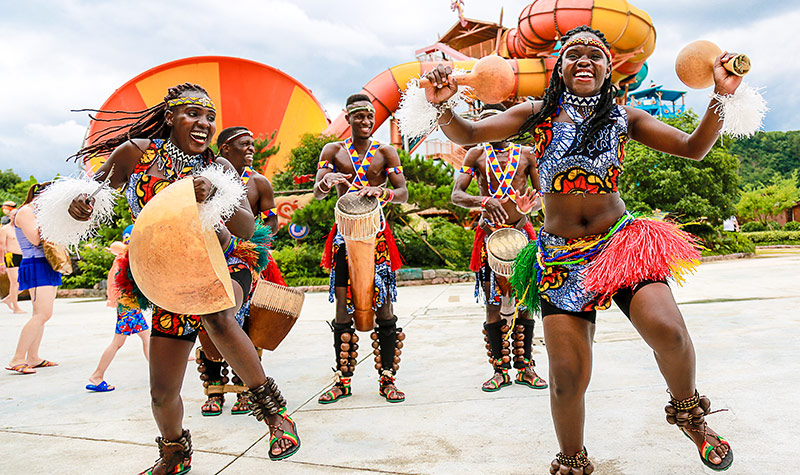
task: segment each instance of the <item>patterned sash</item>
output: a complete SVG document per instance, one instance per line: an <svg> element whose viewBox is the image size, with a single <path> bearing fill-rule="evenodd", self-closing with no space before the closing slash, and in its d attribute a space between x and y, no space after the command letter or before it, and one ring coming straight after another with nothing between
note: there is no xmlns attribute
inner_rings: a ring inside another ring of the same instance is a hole
<svg viewBox="0 0 800 475"><path fill-rule="evenodd" d="M243 170L241 177L242 181L243 184L246 185L255 171L252 167L246 166Z"/></svg>
<svg viewBox="0 0 800 475"><path fill-rule="evenodd" d="M350 193L358 190L357 185L368 186L368 181L366 177L367 170L374 156L380 145L380 143L373 140L363 159L359 159L359 156L352 142L351 138L346 138L345 143L351 158L356 174L356 176L349 188L347 192Z"/></svg>
<svg viewBox="0 0 800 475"><path fill-rule="evenodd" d="M501 168L494 149L488 142L484 147L487 158L487 165L486 169L487 177L487 185L491 196L497 199L501 199L507 196L516 203L517 194L512 185L512 181L516 173L520 154L521 146L518 144L512 144L510 148L509 157L508 161L504 170ZM489 172L491 168L492 173L498 181L499 185L496 190L492 190L491 179ZM503 152L509 149L503 149L498 152Z"/></svg>

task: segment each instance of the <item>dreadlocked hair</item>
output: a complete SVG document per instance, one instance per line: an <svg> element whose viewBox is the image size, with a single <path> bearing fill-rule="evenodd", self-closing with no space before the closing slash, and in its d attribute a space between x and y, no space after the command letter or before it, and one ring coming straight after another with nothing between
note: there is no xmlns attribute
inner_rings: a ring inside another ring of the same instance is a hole
<svg viewBox="0 0 800 475"><path fill-rule="evenodd" d="M579 126L582 133L581 141L577 141L578 133L567 153L569 155L578 154L585 150L587 143L601 130L613 122L611 114L615 107L615 100L616 88L609 77L604 80L600 93L600 98L593 114ZM543 104L539 112L531 115L520 127L517 134L506 140L515 141L527 134L532 134L535 128L547 119L556 117L560 111L561 105L561 98L566 89L561 76L561 69L564 49L562 49L556 62L548 85L542 98ZM566 43L571 37L581 33L592 33L610 49L610 45L601 31L593 29L585 24L567 31L560 39L562 44Z"/></svg>
<svg viewBox="0 0 800 475"><path fill-rule="evenodd" d="M184 83L169 88L168 92L163 101L149 108L137 111L106 110L98 109L78 109L71 112L89 112L90 119L99 122L124 122L120 124L112 125L87 137L87 141L92 140L93 144L82 148L67 159L84 160L96 155L108 155L119 146L132 139L168 139L172 128L166 124L165 116L168 109L167 101L181 97L187 91L197 92L209 96L206 90L200 85L189 83ZM206 159L213 159L213 153L209 148L204 153ZM113 117L97 118L96 113L103 113Z"/></svg>

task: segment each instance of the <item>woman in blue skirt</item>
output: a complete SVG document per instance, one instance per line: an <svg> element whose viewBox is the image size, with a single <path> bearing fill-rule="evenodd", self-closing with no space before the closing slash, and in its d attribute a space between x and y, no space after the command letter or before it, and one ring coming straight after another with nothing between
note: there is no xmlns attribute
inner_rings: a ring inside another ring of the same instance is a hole
<svg viewBox="0 0 800 475"><path fill-rule="evenodd" d="M21 332L15 353L6 369L23 374L31 374L36 372L35 368L49 367L58 365L39 356L39 348L42 338L45 324L52 316L57 287L62 284L61 275L52 269L45 256L36 215L32 205L33 201L51 182L33 184L28 192L27 198L15 217L14 229L21 248L23 257L19 269L18 279L20 291L28 289L33 303L33 314L31 319L26 323Z"/></svg>

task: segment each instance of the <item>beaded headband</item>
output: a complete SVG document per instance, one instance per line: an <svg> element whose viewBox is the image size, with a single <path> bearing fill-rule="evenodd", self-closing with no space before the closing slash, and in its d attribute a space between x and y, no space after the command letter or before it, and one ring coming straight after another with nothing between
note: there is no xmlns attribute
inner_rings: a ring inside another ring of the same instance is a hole
<svg viewBox="0 0 800 475"><path fill-rule="evenodd" d="M175 99L171 99L167 101L167 107L169 108L181 105L199 105L210 109L215 110L215 105L213 101L206 97L180 97Z"/></svg>
<svg viewBox="0 0 800 475"><path fill-rule="evenodd" d="M601 41L595 38L587 36L574 36L561 46L561 55L563 55L566 50L571 47L580 44L588 46L593 46L599 48L606 56L608 60L611 60L611 53L607 46Z"/></svg>
<svg viewBox="0 0 800 475"><path fill-rule="evenodd" d="M372 104L364 105L359 105L354 103L346 107L347 114L351 114L363 110L374 113L375 109Z"/></svg>
<svg viewBox="0 0 800 475"><path fill-rule="evenodd" d="M251 137L253 136L252 132L247 129L242 129L227 139L222 145L227 144L233 140L243 135L247 135Z"/></svg>

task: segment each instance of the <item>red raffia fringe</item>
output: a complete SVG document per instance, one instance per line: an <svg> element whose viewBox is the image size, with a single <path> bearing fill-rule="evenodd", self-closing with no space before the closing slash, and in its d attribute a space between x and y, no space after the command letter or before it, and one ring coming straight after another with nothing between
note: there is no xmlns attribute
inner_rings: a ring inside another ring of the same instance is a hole
<svg viewBox="0 0 800 475"><path fill-rule="evenodd" d="M621 289L632 287L643 280L659 280L672 277L681 285L687 273L693 273L700 262L700 245L696 237L682 230L675 224L663 221L639 218L626 226L612 237L609 243L587 268L584 280L585 288L589 291L598 293L601 298L612 295Z"/></svg>
<svg viewBox="0 0 800 475"><path fill-rule="evenodd" d="M474 272L478 272L484 263L481 259L481 251L485 245L486 232L478 225L475 229L475 234L469 269ZM527 236L529 240L536 240L537 238L536 231L530 222L526 222L522 230Z"/></svg>
<svg viewBox="0 0 800 475"><path fill-rule="evenodd" d="M272 255L270 253L269 258L269 262L266 268L262 272L261 277L266 280L270 282L275 283L282 286L287 286L287 285L277 264Z"/></svg>

